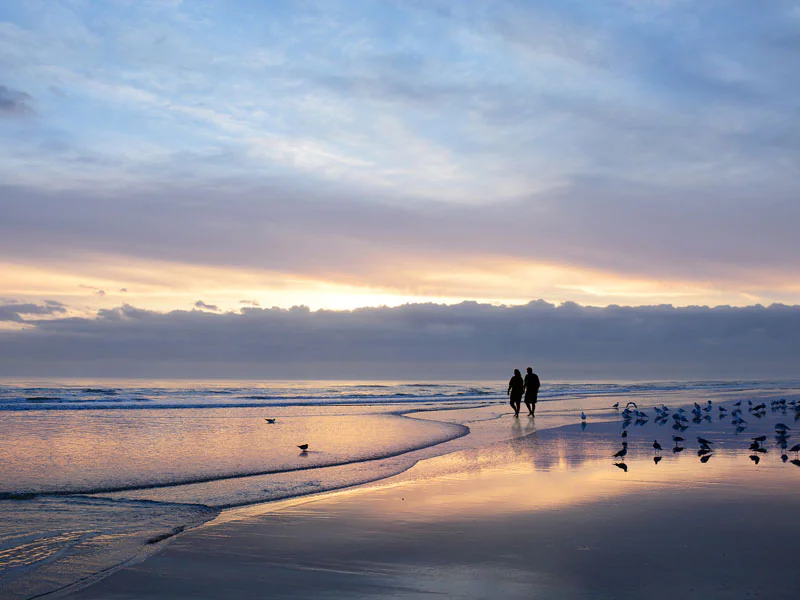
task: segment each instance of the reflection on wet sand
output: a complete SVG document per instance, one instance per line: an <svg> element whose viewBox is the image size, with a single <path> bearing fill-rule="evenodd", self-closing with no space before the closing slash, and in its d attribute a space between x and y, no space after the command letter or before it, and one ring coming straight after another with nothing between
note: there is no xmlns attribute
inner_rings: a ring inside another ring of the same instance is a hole
<svg viewBox="0 0 800 600"><path fill-rule="evenodd" d="M800 521L791 517L800 498L800 471L779 458L780 440L791 432L780 409L752 418L747 437L716 411L713 418L689 424L681 436L667 423L638 417L625 429L617 418L605 421L590 417L584 429L574 412L574 424L423 461L405 473L379 484L313 499L248 508L237 515L236 511L174 542L164 552L133 569L125 569L75 596L79 598L133 597L147 599L178 595L206 598L225 595L252 596L268 588L273 598L410 598L433 594L463 598L692 598L793 597L795 583L793 558L786 552L753 552L753 548L792 547L800 536ZM761 443L758 464L751 459L750 443L763 436L779 450ZM629 450L623 463L611 457L618 449L622 430ZM683 444L684 452L653 448L657 439Z"/></svg>
<svg viewBox="0 0 800 600"><path fill-rule="evenodd" d="M612 456L613 465L627 472L629 466L624 462L628 452L629 428L659 436L658 428L663 428L669 421L673 421L672 429L683 434L693 426L696 431L715 440L710 440L700 435L696 436L698 456L701 464L707 464L714 454L717 442L727 443L730 452L734 446L741 445L740 436L750 425L743 417L744 412L742 400L731 403L730 408L719 404L717 420L713 418L713 401L708 399L705 407L696 402L691 410L692 420L686 416L687 410L680 406L673 411L666 405L657 405L652 408L655 416L650 427L650 414L631 401L620 414L621 446ZM771 400L769 414L766 402L754 403L749 399L745 405L747 412L755 421L754 426L762 430L773 428L775 441L781 462L785 464L788 460L787 453L791 428L780 420L790 416L795 421L800 421L800 404L795 400L788 401L784 398ZM750 437L750 445L746 449L749 460L758 465L768 450L764 445L769 437L765 434ZM684 451L687 438L673 433L673 455ZM658 465L663 458L661 452L663 448L656 438L651 445L654 451L653 462ZM580 426L582 433L586 428L586 419L582 412ZM731 416L730 426L725 425L729 411ZM800 443L790 450L800 452ZM611 407L618 410L618 403Z"/></svg>

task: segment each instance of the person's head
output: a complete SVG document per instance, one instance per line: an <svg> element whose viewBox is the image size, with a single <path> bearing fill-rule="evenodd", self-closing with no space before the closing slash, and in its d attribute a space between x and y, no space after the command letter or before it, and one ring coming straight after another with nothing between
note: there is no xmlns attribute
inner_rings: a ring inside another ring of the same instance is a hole
<svg viewBox="0 0 800 600"><path fill-rule="evenodd" d="M520 373L519 369L514 369L514 375L517 376L521 376L521 371Z"/></svg>
<svg viewBox="0 0 800 600"><path fill-rule="evenodd" d="M532 367L527 367L527 373L532 375L533 371Z"/></svg>

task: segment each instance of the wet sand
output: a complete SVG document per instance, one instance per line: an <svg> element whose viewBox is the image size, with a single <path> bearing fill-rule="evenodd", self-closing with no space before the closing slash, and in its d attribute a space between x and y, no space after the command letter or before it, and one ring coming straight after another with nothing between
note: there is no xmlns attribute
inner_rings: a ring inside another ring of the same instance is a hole
<svg viewBox="0 0 800 600"><path fill-rule="evenodd" d="M540 432L518 439L426 460L405 473L382 482L347 491L229 511L212 522L172 540L158 555L124 569L68 597L76 599L239 598L415 598L433 595L446 598L654 598L772 598L797 597L796 553L800 547L800 469L768 443L758 465L748 455L749 436L771 432L776 417L754 423L745 436L734 436L722 420L686 432L686 451L671 452L673 429L650 422L629 431L630 452L623 471L609 457L619 446L619 423L592 423L583 431L578 425ZM713 437L716 449L708 462L701 463L693 440L697 434ZM660 438L666 450L656 454L651 447L654 437Z"/></svg>

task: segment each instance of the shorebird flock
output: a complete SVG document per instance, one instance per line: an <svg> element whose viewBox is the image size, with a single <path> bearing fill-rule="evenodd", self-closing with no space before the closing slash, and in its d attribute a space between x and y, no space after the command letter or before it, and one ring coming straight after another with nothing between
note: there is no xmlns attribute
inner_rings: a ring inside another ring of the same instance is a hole
<svg viewBox="0 0 800 600"><path fill-rule="evenodd" d="M672 436L672 454L678 454L687 449L687 438L681 435L693 425L699 425L713 422L714 404L709 399L705 407L695 402L692 410L688 411L683 408L671 409L663 404L653 407L655 424L663 426L671 421L674 432ZM748 399L745 405L740 399L729 407L718 405L716 413L718 422L729 418L735 435L742 434L750 425L744 417L745 413L752 420L762 419L767 413L767 405L764 401L757 404ZM629 402L622 410L621 448L612 455L615 466L626 472L628 467L624 460L628 454L628 429L631 425L636 426L643 425L651 420L651 415L644 410L640 410L635 402ZM789 462L800 467L800 444L790 445L791 428L783 422L774 424L774 434L775 444L780 453L780 458L783 463ZM770 410L780 416L793 416L794 421L800 421L800 403L796 400L788 401L784 398L770 401ZM763 434L750 438L749 457L753 463L758 464L769 450L765 446L769 436ZM714 442L703 437L696 436L697 452L700 462L707 463L714 456ZM656 438L652 445L654 452L653 460L656 465L663 459L664 448ZM586 425L586 415L582 411L581 418L582 428ZM619 412L620 406L618 402L611 407ZM790 460L789 454L794 454L794 458Z"/></svg>

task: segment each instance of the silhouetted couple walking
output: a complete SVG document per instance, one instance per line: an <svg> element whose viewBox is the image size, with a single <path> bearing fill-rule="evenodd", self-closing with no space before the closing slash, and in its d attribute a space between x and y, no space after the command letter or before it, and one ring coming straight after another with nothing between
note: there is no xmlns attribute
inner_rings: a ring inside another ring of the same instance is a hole
<svg viewBox="0 0 800 600"><path fill-rule="evenodd" d="M523 395L525 404L529 411L529 416L535 416L535 411L540 383L538 375L534 373L531 367L528 367L526 377L522 378L521 372L517 369L514 370L514 376L510 379L507 393L510 399L510 404L514 412L514 416L518 418L521 406Z"/></svg>

